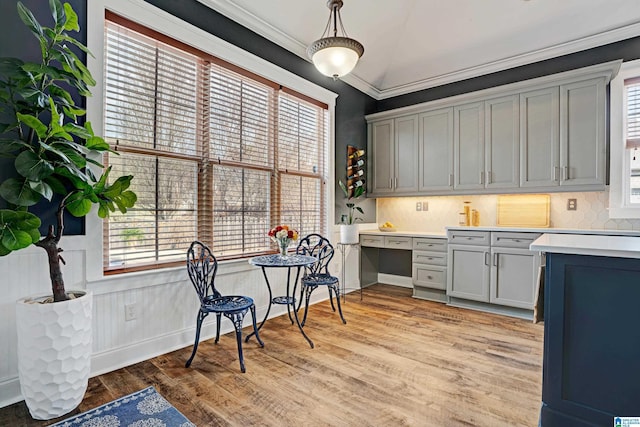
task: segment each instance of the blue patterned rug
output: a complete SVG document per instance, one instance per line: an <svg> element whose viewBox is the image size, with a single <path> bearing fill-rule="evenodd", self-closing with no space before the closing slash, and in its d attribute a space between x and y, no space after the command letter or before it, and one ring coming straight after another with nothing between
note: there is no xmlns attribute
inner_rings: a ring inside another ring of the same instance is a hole
<svg viewBox="0 0 640 427"><path fill-rule="evenodd" d="M51 427L197 427L175 408L151 386L147 388L123 397L91 410L77 415L52 425Z"/></svg>

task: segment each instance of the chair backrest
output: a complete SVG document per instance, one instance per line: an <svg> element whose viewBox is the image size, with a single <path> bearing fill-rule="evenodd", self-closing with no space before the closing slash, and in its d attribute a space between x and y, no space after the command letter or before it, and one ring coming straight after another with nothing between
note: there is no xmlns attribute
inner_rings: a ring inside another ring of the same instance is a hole
<svg viewBox="0 0 640 427"><path fill-rule="evenodd" d="M334 249L328 239L318 234L313 233L308 235L301 239L297 247L296 252L298 254L316 257L319 261L309 266L305 267L305 274L330 274L328 268L330 262L334 255Z"/></svg>
<svg viewBox="0 0 640 427"><path fill-rule="evenodd" d="M216 289L214 283L218 265L215 257L206 245L198 241L193 241L190 246L187 253L187 269L189 277L201 302L207 296L212 295L219 298L221 295Z"/></svg>

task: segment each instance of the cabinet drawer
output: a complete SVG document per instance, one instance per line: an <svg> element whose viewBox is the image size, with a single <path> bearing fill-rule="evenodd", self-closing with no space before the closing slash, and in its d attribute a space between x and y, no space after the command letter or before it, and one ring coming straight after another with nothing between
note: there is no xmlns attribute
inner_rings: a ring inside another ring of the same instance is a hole
<svg viewBox="0 0 640 427"><path fill-rule="evenodd" d="M459 230L450 230L448 233L449 243L462 244L481 246L488 246L490 243L490 232L475 231Z"/></svg>
<svg viewBox="0 0 640 427"><path fill-rule="evenodd" d="M443 252L436 252L420 251L414 250L412 254L412 262L414 263L423 264L436 265L447 266L447 254Z"/></svg>
<svg viewBox="0 0 640 427"><path fill-rule="evenodd" d="M412 278L413 284L426 287L445 290L446 288L446 267L431 266L416 264L414 264L412 268Z"/></svg>
<svg viewBox="0 0 640 427"><path fill-rule="evenodd" d="M391 249L412 249L412 237L392 237L384 236L384 247Z"/></svg>
<svg viewBox="0 0 640 427"><path fill-rule="evenodd" d="M434 238L413 238L413 250L421 250L441 252L446 252L447 248L447 240L443 238L442 239Z"/></svg>
<svg viewBox="0 0 640 427"><path fill-rule="evenodd" d="M361 246L373 247L377 247L381 248L384 247L384 236L366 235L360 235L360 242Z"/></svg>
<svg viewBox="0 0 640 427"><path fill-rule="evenodd" d="M508 232L491 232L491 245L499 247L522 248L528 249L531 243L541 235L540 233L530 233Z"/></svg>

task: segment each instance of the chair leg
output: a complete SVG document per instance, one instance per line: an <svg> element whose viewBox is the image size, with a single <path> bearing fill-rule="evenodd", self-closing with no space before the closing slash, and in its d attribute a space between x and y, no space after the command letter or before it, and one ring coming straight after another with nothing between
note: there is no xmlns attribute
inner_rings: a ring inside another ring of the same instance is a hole
<svg viewBox="0 0 640 427"><path fill-rule="evenodd" d="M259 334L256 321L256 311L255 304L252 304L250 308L251 311L253 328L255 336L261 347L264 347L264 343L259 336Z"/></svg>
<svg viewBox="0 0 640 427"><path fill-rule="evenodd" d="M305 288L305 309L302 322L301 321L301 326L303 326L304 327L306 320L308 312L310 298L313 291L317 286L312 286L306 285Z"/></svg>
<svg viewBox="0 0 640 427"><path fill-rule="evenodd" d="M336 311L335 308L333 300L333 295L332 288L331 286L327 286L330 301L332 310L335 312Z"/></svg>
<svg viewBox="0 0 640 427"><path fill-rule="evenodd" d="M216 313L216 335L215 342L216 344L219 342L221 323L221 315L220 313Z"/></svg>
<svg viewBox="0 0 640 427"><path fill-rule="evenodd" d="M340 296L339 283L338 284L331 286L330 286L334 291L336 295L337 304L340 317L344 325L347 323L344 317L342 312L340 300Z"/></svg>
<svg viewBox="0 0 640 427"><path fill-rule="evenodd" d="M225 313L225 316L229 318L233 322L236 332L237 343L239 359L240 367L242 373L245 373L246 371L244 363L242 345L242 327L243 319L246 313L246 309L245 311L234 313Z"/></svg>
<svg viewBox="0 0 640 427"><path fill-rule="evenodd" d="M191 365L192 361L194 358L198 347L200 334L201 330L201 326L204 319L205 318L207 317L208 313L204 313L201 311L199 311L197 317L196 333L194 345L192 353L185 365L187 368Z"/></svg>

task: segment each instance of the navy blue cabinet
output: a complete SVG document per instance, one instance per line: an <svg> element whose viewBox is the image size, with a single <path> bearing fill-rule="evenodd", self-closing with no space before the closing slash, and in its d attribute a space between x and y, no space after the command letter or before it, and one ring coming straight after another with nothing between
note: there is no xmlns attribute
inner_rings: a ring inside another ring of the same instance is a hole
<svg viewBox="0 0 640 427"><path fill-rule="evenodd" d="M617 258L547 253L545 284L545 326L541 427L564 427L613 426L613 419L617 416L640 417L640 259Z"/></svg>

